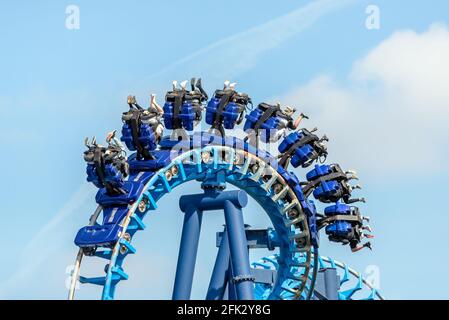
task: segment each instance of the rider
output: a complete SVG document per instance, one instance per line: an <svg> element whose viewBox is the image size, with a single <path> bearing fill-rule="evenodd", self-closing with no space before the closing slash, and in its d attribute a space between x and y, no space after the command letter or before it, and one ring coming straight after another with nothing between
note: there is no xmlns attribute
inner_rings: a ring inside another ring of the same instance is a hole
<svg viewBox="0 0 449 320"><path fill-rule="evenodd" d="M244 118L244 114L248 104L252 105L252 101L248 94L235 91L236 83L231 83L227 79L224 83L223 89L216 90L213 97L208 103L206 110L206 123L211 125L209 132L215 135L223 137L225 136L225 129L232 130L234 127L242 122Z"/></svg>
<svg viewBox="0 0 449 320"><path fill-rule="evenodd" d="M140 159L150 160L154 159L150 151L155 149L162 138L163 132L162 118L164 110L159 105L156 100L156 95L152 94L149 107L146 109L142 108L136 101L135 96L129 95L127 101L130 108L128 111L123 113L122 120L124 123L122 131L122 136L121 140L125 142L128 148L133 151L137 149L137 158Z"/></svg>
<svg viewBox="0 0 449 320"><path fill-rule="evenodd" d="M353 186L349 184L349 180L359 180L355 172L351 170L343 171L338 164L332 164L330 165L315 165L315 169L306 174L307 182L302 182L302 190L305 196L307 197L313 192L314 197L318 200L324 203L329 203L338 201L341 199L347 204L358 202L365 202L365 198L351 198L352 191L356 189L361 189L360 185Z"/></svg>
<svg viewBox="0 0 449 320"><path fill-rule="evenodd" d="M293 115L296 111L296 109L288 105L285 109L280 111L279 115L284 128L287 128L291 130L296 130L303 119L309 119L309 117L302 113L294 120L293 119ZM278 101L277 105L280 106L280 104Z"/></svg>
<svg viewBox="0 0 449 320"><path fill-rule="evenodd" d="M162 107L157 103L156 98L156 94L151 94L150 104L148 110L143 112L142 119L142 123L147 123L151 126L156 137L157 142L159 143L162 137L164 128L162 123L162 119L164 112Z"/></svg>
<svg viewBox="0 0 449 320"><path fill-rule="evenodd" d="M207 95L202 86L201 79L191 78L191 90L186 89L188 81L181 82L179 88L177 80L172 82L173 89L165 94L164 115L164 122L167 129L172 130L171 140L188 140L189 137L186 131L192 131L197 124L201 121L203 107L202 103L207 101Z"/></svg>
<svg viewBox="0 0 449 320"><path fill-rule="evenodd" d="M345 245L349 244L352 252L356 252L366 247L371 249L371 243L367 242L361 245L361 240L364 238L373 238L373 235L363 232L366 231L370 232L372 231L369 225L364 225L363 221L369 221L369 218L361 216L359 208L346 205L338 201L335 205L325 208L324 213L325 215L319 220L317 222L319 228L325 227L325 231L328 236L330 241L339 242Z"/></svg>
<svg viewBox="0 0 449 320"><path fill-rule="evenodd" d="M85 144L88 149L84 153L84 160L88 163L87 170L87 180L95 184L99 188L106 188L107 193L112 195L121 194L126 194L126 190L123 189L123 178L127 177L129 173L129 169L126 154L121 143L115 136L115 131L108 133L106 140L109 143L107 147L97 144L95 136L90 144L87 137L85 140Z"/></svg>

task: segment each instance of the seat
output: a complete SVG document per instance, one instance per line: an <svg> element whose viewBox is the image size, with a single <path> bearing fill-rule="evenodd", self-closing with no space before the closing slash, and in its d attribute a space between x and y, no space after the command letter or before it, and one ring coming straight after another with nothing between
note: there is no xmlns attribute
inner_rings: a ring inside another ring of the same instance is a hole
<svg viewBox="0 0 449 320"><path fill-rule="evenodd" d="M114 206L127 205L137 200L141 193L143 189L143 185L139 182L129 181L125 181L122 188L128 192L125 194L113 195L108 195L105 188L101 188L97 193L96 198L96 202L100 205L104 207Z"/></svg>
<svg viewBox="0 0 449 320"><path fill-rule="evenodd" d="M107 246L111 245L117 241L119 237L119 235L122 231L122 227L118 224L108 224L106 225L101 225L87 226L80 229L77 234L74 241L76 245L80 247L103 246Z"/></svg>

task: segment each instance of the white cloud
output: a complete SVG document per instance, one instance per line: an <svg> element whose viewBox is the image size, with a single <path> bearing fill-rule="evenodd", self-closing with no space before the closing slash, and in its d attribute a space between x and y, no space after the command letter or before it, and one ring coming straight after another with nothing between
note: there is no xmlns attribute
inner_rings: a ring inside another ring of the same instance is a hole
<svg viewBox="0 0 449 320"><path fill-rule="evenodd" d="M408 30L395 33L372 50L363 58L355 62L345 85L339 85L335 79L327 75L318 76L305 85L292 90L281 101L303 107L311 116L310 124L319 126L320 131L327 133L330 139L329 150L333 160L360 168L366 172L378 177L395 173L425 174L440 171L447 171L449 138L449 32L446 26L434 23L427 31L420 33Z"/></svg>

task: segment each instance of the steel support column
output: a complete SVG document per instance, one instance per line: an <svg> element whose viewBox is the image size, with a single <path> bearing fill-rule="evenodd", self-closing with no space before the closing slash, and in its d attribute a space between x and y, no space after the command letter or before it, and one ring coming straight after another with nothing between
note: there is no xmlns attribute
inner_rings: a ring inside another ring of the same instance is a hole
<svg viewBox="0 0 449 320"><path fill-rule="evenodd" d="M186 300L190 299L197 254L201 228L202 216L202 211L192 205L185 208L185 213L181 241L179 250L178 259L172 300Z"/></svg>

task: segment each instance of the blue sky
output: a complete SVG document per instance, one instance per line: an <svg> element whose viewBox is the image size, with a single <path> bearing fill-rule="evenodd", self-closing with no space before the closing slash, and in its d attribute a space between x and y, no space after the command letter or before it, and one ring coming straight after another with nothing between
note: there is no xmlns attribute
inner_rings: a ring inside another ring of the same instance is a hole
<svg viewBox="0 0 449 320"><path fill-rule="evenodd" d="M311 117L308 126L317 126L330 137L330 160L358 170L367 200L362 212L372 217L375 232L374 251L350 254L348 248L322 241L322 253L346 262L362 272L367 265L377 265L380 270L381 289L386 297L410 299L429 298L445 299L449 297L449 281L443 274L449 262L445 194L449 160L448 95L443 86L449 82L449 6L448 2L402 1L230 1L225 6L211 1L132 1L112 3L108 1L17 1L0 4L1 75L0 96L0 144L4 153L0 160L4 182L1 188L2 210L2 242L8 244L8 253L0 256L0 298L66 298L66 268L74 261L76 250L73 239L78 228L85 224L94 208L95 189L85 182L85 165L82 159L83 137L95 135L102 139L107 131L120 128L120 113L126 109L125 99L130 92L146 103L151 92L157 93L160 100L172 80L201 76L206 90L211 92L226 79L236 81L240 90L250 93L254 101L277 100L292 103ZM177 197L199 187L191 185L180 188L161 202L159 211L147 223L150 227L134 241L140 252L127 265L132 278L119 291L118 298L169 298L182 220L178 211ZM201 298L208 279L200 276L209 271L215 252L212 239L222 223L221 215L211 213L205 224L194 296ZM365 9L372 3L380 8L380 30L365 29ZM80 7L80 30L67 30L65 9L70 3ZM260 220L260 209L250 202L246 220L256 226L265 226L266 220ZM81 288L80 297L98 298L98 291ZM87 271L98 274L103 267L88 266Z"/></svg>

